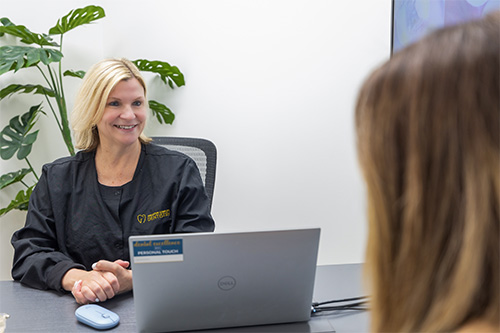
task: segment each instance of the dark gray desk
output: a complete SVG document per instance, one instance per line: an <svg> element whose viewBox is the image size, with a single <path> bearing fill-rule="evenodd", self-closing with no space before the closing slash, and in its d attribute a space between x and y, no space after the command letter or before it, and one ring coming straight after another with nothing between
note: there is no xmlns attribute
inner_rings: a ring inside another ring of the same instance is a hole
<svg viewBox="0 0 500 333"><path fill-rule="evenodd" d="M11 316L7 321L6 333L13 332L99 332L76 321L74 313L78 306L71 295L61 295L52 291L42 291L25 287L19 283L11 281L0 281L0 313L6 313ZM211 330L208 332L288 332L369 332L369 316L368 312L353 311L345 312L331 312L312 317L309 322L278 325L258 326L217 330ZM366 295L362 290L361 271L363 265L357 264L339 265L318 266L315 285L314 298L316 302ZM115 332L135 332L135 313L132 292L117 297L100 304L117 313L121 319L119 325L110 331Z"/></svg>

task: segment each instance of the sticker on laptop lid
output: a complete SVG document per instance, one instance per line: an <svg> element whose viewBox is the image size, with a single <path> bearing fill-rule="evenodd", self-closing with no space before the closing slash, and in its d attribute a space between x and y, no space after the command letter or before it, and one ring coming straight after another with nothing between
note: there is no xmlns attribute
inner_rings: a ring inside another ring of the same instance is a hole
<svg viewBox="0 0 500 333"><path fill-rule="evenodd" d="M182 239L160 239L156 240L147 240L133 241L134 263L144 263L167 262L176 262L183 261L183 246Z"/></svg>

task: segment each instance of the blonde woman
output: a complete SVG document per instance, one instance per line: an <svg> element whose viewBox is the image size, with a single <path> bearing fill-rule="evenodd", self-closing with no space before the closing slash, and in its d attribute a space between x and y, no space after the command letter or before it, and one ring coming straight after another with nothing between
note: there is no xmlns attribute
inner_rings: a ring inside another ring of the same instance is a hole
<svg viewBox="0 0 500 333"><path fill-rule="evenodd" d="M399 52L369 76L360 92L356 109L356 122L359 158L367 185L369 221L369 232L367 250L367 273L372 294L372 329L376 332L434 332L441 331L500 332L499 282L500 182L500 13L494 13L482 20L442 29Z"/></svg>
<svg viewBox="0 0 500 333"><path fill-rule="evenodd" d="M129 268L128 239L129 235L209 231L214 231L214 222L210 214L210 204L198 170L194 162L184 155L152 144L143 132L147 117L146 85L140 73L133 63L125 59L106 59L94 65L85 76L72 113L72 122L77 148L82 149L73 157L66 157L44 166L41 177L31 197L25 227L13 234L12 241L15 250L12 277L33 288L71 291L77 302L81 304L104 301L132 288L132 272Z"/></svg>

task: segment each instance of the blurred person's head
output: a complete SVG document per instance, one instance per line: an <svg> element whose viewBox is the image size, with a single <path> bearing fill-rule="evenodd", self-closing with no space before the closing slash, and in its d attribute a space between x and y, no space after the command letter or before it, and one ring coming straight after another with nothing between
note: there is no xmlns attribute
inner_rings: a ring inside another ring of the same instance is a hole
<svg viewBox="0 0 500 333"><path fill-rule="evenodd" d="M366 262L372 300L372 329L379 332L414 331L452 331L478 320L499 328L499 291L500 151L500 11L480 20L438 30L399 52L369 76L360 90L356 108L356 123L359 159L367 186L369 227Z"/></svg>

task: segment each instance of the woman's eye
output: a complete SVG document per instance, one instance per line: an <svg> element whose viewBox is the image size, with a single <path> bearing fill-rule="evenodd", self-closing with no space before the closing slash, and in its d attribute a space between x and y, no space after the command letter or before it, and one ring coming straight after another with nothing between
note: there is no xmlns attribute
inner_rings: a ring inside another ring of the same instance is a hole
<svg viewBox="0 0 500 333"><path fill-rule="evenodd" d="M142 102L140 101L137 101L133 102L133 105L136 106L141 106L142 104Z"/></svg>
<svg viewBox="0 0 500 333"><path fill-rule="evenodd" d="M115 101L111 101L113 102L109 102L108 105L111 106L119 106L119 102Z"/></svg>

